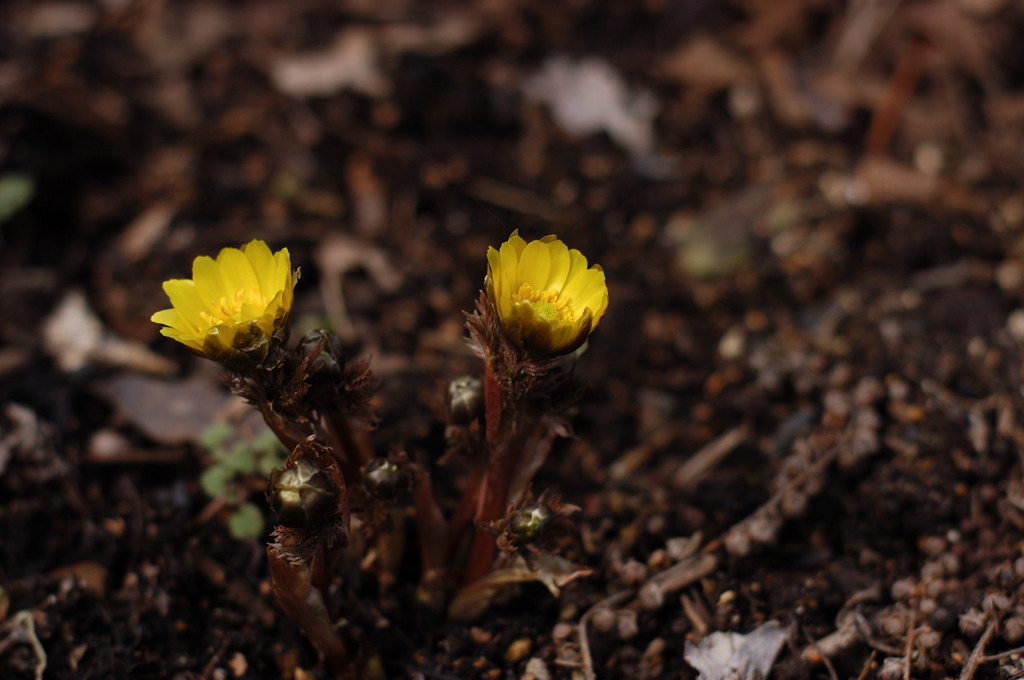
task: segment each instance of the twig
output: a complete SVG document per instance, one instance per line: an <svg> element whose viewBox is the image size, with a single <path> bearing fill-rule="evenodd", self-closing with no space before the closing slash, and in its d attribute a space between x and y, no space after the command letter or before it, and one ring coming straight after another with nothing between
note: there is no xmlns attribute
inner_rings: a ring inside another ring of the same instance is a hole
<svg viewBox="0 0 1024 680"><path fill-rule="evenodd" d="M663 594L678 590L709 574L718 567L718 559L712 555L706 554L698 554L690 557L664 571L657 574L648 579L648 583L654 583L659 586Z"/></svg>
<svg viewBox="0 0 1024 680"><path fill-rule="evenodd" d="M817 647L817 643L806 628L806 627L801 626L801 630L810 643L810 648L814 650L818 657L826 667L832 679L833 680L839 680L838 676L833 665L827 656L819 651Z"/></svg>
<svg viewBox="0 0 1024 680"><path fill-rule="evenodd" d="M881 652L889 656L900 656L904 650L890 645L888 645L873 637L869 636L864 636L863 641L874 650Z"/></svg>
<svg viewBox="0 0 1024 680"><path fill-rule="evenodd" d="M201 675L202 680L209 680L217 663L220 661L230 644L230 639L225 639L220 645L203 668Z"/></svg>
<svg viewBox="0 0 1024 680"><path fill-rule="evenodd" d="M864 618L856 608L859 603L880 599L881 593L880 586L876 585L854 593L843 606L836 618L836 630L814 642L804 650L801 656L804 660L814 663L821 661L821 657L833 658L857 642L870 640L870 626Z"/></svg>
<svg viewBox="0 0 1024 680"><path fill-rule="evenodd" d="M608 467L608 482L620 482L628 477L649 460L655 450L666 446L679 436L679 426L675 424L662 426L644 437L638 445L628 450Z"/></svg>
<svg viewBox="0 0 1024 680"><path fill-rule="evenodd" d="M684 488L692 486L701 480L706 474L723 460L729 453L746 440L747 436L747 428L743 426L738 426L721 435L704 446L681 466L673 477L673 484L678 488Z"/></svg>
<svg viewBox="0 0 1024 680"><path fill-rule="evenodd" d="M805 648L801 656L804 660L812 663L825 662L831 657L836 655L847 649L864 638L861 632L858 619L861 615L857 612L851 611L844 614L842 613L836 618L837 626L836 630L817 641L812 640L811 645Z"/></svg>
<svg viewBox="0 0 1024 680"><path fill-rule="evenodd" d="M771 511L779 506L786 495L797 489L813 475L822 471L838 457L841 447L835 446L825 452L809 467L798 474L749 515L735 524L720 536L709 543L704 547L703 552L710 553L721 547L728 535L739 527L751 522L756 518Z"/></svg>
<svg viewBox="0 0 1024 680"><path fill-rule="evenodd" d="M31 647L36 659L34 671L36 680L42 680L48 661L47 656L36 634L34 617L32 612L28 610L23 610L18 612L6 623L2 625L0 629L10 631L8 635L0 640L0 652L4 651L7 647L17 643L26 643Z"/></svg>
<svg viewBox="0 0 1024 680"><path fill-rule="evenodd" d="M865 139L865 154L869 156L880 154L885 150L895 130L901 111L909 100L920 78L922 66L927 48L923 42L910 44L902 55L895 72L873 113Z"/></svg>
<svg viewBox="0 0 1024 680"><path fill-rule="evenodd" d="M978 667L986 660L984 656L984 650L989 639L995 630L996 626L996 621L990 621L985 630L979 639L967 661L963 667L960 676L960 680L971 680Z"/></svg>
<svg viewBox="0 0 1024 680"><path fill-rule="evenodd" d="M877 655L877 651L872 650L871 654L865 664L857 680L865 680L870 669Z"/></svg>
<svg viewBox="0 0 1024 680"><path fill-rule="evenodd" d="M578 626L578 635L584 675L585 680L596 680L587 632L587 624L594 613L601 609L610 607L635 595L633 590L625 590L614 594L594 605L581 616Z"/></svg>
<svg viewBox="0 0 1024 680"><path fill-rule="evenodd" d="M985 663L998 661L1024 653L1024 646L1021 646L999 653L982 657L981 663Z"/></svg>
<svg viewBox="0 0 1024 680"><path fill-rule="evenodd" d="M916 636L917 631L916 626L916 616L917 608L911 608L907 636L904 653L904 680L910 680L911 666L911 660L913 649L913 642Z"/></svg>
<svg viewBox="0 0 1024 680"><path fill-rule="evenodd" d="M838 39L833 59L834 64L845 71L853 72L868 52L894 12L900 4L900 0L862 0L849 3L843 21L844 29Z"/></svg>

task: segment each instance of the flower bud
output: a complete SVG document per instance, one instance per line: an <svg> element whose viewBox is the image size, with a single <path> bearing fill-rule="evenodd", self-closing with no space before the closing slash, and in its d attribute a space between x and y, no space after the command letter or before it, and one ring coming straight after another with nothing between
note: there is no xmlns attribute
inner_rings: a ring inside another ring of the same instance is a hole
<svg viewBox="0 0 1024 680"><path fill-rule="evenodd" d="M466 425L483 416L484 412L484 390L483 383L479 378L469 375L464 375L452 380L447 387L446 403L450 421L456 425Z"/></svg>
<svg viewBox="0 0 1024 680"><path fill-rule="evenodd" d="M300 354L305 358L310 355L322 343L323 347L319 354L314 359L308 369L309 375L321 379L341 379L341 367L335 354L331 335L324 329L312 329L305 334L299 343Z"/></svg>
<svg viewBox="0 0 1024 680"><path fill-rule="evenodd" d="M305 458L300 458L294 465L272 472L270 480L270 504L277 514L279 523L285 526L295 528L306 528L315 527L325 522L337 507L338 493L327 474L319 464Z"/></svg>
<svg viewBox="0 0 1024 680"><path fill-rule="evenodd" d="M552 525L553 514L550 508L542 503L535 503L516 510L510 515L508 527L512 538L518 544L532 543L544 537Z"/></svg>
<svg viewBox="0 0 1024 680"><path fill-rule="evenodd" d="M375 497L389 501L408 493L412 487L412 477L408 468L403 461L397 462L389 459L377 458L370 462L364 475L364 483L368 491Z"/></svg>

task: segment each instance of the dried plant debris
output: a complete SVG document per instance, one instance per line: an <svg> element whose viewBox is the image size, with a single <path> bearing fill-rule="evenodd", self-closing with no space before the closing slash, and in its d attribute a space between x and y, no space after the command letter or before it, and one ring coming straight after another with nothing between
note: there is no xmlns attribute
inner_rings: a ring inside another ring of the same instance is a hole
<svg viewBox="0 0 1024 680"><path fill-rule="evenodd" d="M16 404L6 404L0 416L0 478L6 477L23 481L34 487L69 474L73 467L60 450L59 432L55 426L42 420L29 408Z"/></svg>
<svg viewBox="0 0 1024 680"><path fill-rule="evenodd" d="M684 655L687 662L698 670L700 680L757 680L768 677L777 656L790 633L776 621L768 621L747 634L714 632L706 636L698 645L686 640Z"/></svg>
<svg viewBox="0 0 1024 680"><path fill-rule="evenodd" d="M173 363L153 352L143 344L123 339L106 329L97 315L92 311L84 294L78 290L68 292L43 325L43 344L64 372L77 371L92 363L98 363L127 368L140 372L161 375L170 375L174 370Z"/></svg>
<svg viewBox="0 0 1024 680"><path fill-rule="evenodd" d="M616 142L633 154L641 155L651 153L654 149L653 120L658 110L657 100L652 93L641 89L630 89L622 75L603 59L594 56L576 62L564 56L556 56L549 59L535 75L524 84L524 91L527 97L548 106L558 124L570 134L579 136L605 132Z"/></svg>

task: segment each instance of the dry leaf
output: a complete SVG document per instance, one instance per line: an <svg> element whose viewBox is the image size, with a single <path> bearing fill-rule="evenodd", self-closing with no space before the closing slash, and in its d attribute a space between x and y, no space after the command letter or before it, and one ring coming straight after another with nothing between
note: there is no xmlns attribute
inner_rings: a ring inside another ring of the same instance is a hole
<svg viewBox="0 0 1024 680"><path fill-rule="evenodd" d="M686 640L684 659L700 673L698 680L761 680L767 677L787 636L787 631L776 621L769 621L747 634L715 632L704 638L698 646Z"/></svg>

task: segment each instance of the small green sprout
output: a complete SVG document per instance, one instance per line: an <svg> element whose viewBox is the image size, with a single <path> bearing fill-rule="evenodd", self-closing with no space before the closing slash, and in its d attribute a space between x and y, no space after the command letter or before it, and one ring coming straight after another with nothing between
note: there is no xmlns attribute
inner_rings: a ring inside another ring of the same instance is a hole
<svg viewBox="0 0 1024 680"><path fill-rule="evenodd" d="M287 458L288 453L272 431L268 429L250 439L239 441L238 434L229 423L214 423L204 430L199 441L211 456L211 463L199 478L201 489L211 498L222 498L231 512L228 521L228 529L235 539L259 538L264 532L263 514L259 507L248 501L247 497L254 486L249 480L263 480L277 467L281 467Z"/></svg>

